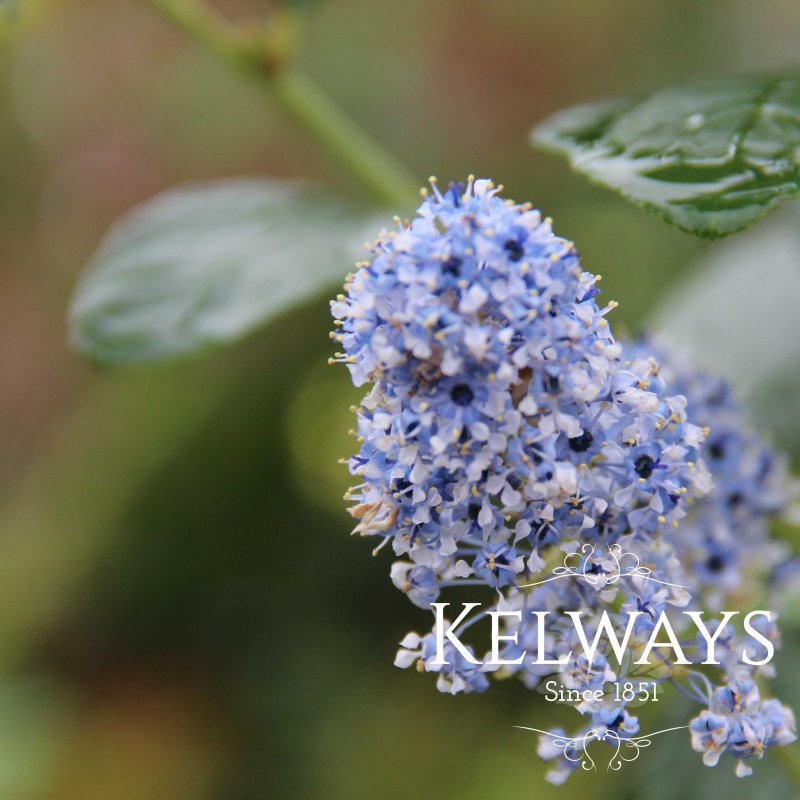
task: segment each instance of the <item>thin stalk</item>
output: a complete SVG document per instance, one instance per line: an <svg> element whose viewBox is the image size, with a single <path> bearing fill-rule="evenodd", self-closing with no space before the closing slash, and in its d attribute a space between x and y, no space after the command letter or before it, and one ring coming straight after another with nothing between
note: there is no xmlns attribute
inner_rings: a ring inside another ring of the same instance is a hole
<svg viewBox="0 0 800 800"><path fill-rule="evenodd" d="M331 101L307 78L295 69L277 70L272 80L276 98L287 112L325 145L327 150L371 191L378 200L405 209L419 197L419 185L403 166L357 124Z"/></svg>
<svg viewBox="0 0 800 800"><path fill-rule="evenodd" d="M149 4L225 65L257 80L271 91L272 96L284 112L319 141L328 153L355 177L381 202L401 209L413 204L418 192L417 182L395 158L295 68L286 63L284 40L268 35L256 37L238 29L223 19L200 0L146 0Z"/></svg>

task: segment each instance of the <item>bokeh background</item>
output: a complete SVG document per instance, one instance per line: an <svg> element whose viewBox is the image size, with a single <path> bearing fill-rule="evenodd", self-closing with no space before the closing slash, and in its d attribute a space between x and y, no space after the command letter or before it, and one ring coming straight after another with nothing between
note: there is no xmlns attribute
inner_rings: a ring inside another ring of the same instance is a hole
<svg viewBox="0 0 800 800"><path fill-rule="evenodd" d="M389 559L371 557L369 543L352 538L341 497L349 478L337 461L351 448L349 406L355 398L345 370L327 367L329 322L324 298L227 350L187 364L109 372L86 365L66 344L65 312L76 277L110 224L129 207L182 181L239 175L308 176L359 198L360 188L326 159L316 144L279 114L263 91L212 61L140 0L22 0L17 18L3 24L0 45L0 788L7 800L206 800L581 797L793 797L779 760L770 755L751 779L736 782L730 764L708 771L680 733L659 742L623 775L576 776L558 790L544 783L533 736L511 726L536 724L541 698L509 684L477 697L442 697L429 677L391 667L397 640L421 618L388 581ZM556 229L577 242L588 268L603 274L604 298L620 300L614 327L634 331L655 317L668 320L676 296L701 300L685 317L701 316L712 332L695 343L735 377L750 374L754 415L772 424L775 441L799 454L798 323L754 316L731 300L715 303L713 263L736 256L737 244L708 245L667 226L569 173L565 164L528 148L529 128L553 110L598 95L644 92L684 79L790 66L800 51L800 6L791 0L404 0L307 0L298 58L306 72L420 177L491 176L519 200L530 199L556 219ZM772 378L752 369L765 361L759 337L776 324L790 333L770 337L787 347ZM269 2L230 1L214 5L238 23L269 16ZM798 635L790 627L780 663L791 679ZM648 723L671 722L672 704L645 717ZM702 292L689 283L700 270L712 270ZM734 348L726 338L732 326L743 333ZM779 271L800 251L786 247ZM741 268L758 274L768 257ZM787 680L786 698L800 698ZM737 273L721 270L727 285Z"/></svg>

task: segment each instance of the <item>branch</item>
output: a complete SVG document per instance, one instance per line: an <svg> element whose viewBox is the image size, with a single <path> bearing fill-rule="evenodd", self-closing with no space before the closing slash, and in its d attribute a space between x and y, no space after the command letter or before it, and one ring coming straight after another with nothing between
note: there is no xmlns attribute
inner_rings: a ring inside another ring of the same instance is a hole
<svg viewBox="0 0 800 800"><path fill-rule="evenodd" d="M145 0L153 7L224 64L258 81L271 91L274 99L286 113L319 141L329 153L365 186L380 201L394 207L405 208L413 203L418 193L418 184L402 165L375 140L334 104L310 81L287 63L288 43L291 37L292 17L278 15L266 36L256 37L237 29L214 12L201 0Z"/></svg>

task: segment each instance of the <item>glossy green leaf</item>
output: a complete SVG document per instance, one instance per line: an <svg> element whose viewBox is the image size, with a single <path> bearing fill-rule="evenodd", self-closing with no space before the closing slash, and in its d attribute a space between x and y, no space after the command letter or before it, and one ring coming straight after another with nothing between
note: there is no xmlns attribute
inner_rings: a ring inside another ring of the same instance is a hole
<svg viewBox="0 0 800 800"><path fill-rule="evenodd" d="M672 224L704 238L720 238L747 227L787 197L800 192L800 77L752 77L706 82L662 90L645 99L616 99L578 106L558 113L538 126L531 136L536 145L567 156L574 169Z"/></svg>
<svg viewBox="0 0 800 800"><path fill-rule="evenodd" d="M106 237L77 286L70 309L71 340L77 349L91 358L108 363L151 361L189 355L211 346L234 341L293 305L312 299L342 280L363 248L363 241L377 232L380 222L339 199L306 184L265 179L239 179L176 188L145 203L125 216Z"/></svg>

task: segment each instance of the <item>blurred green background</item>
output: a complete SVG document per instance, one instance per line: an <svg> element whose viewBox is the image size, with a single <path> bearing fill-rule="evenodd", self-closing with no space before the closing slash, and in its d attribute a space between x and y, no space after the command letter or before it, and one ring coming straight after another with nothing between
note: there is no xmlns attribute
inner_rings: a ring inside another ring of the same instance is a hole
<svg viewBox="0 0 800 800"><path fill-rule="evenodd" d="M559 790L543 782L534 736L511 727L537 724L540 696L505 685L474 698L438 695L432 678L391 667L397 640L424 621L388 581L389 557L372 559L369 543L348 537L349 523L341 497L349 478L336 460L349 453L353 392L345 370L327 368L329 318L324 298L232 348L189 364L111 373L90 368L65 343L65 311L75 278L109 225L127 208L181 181L250 174L312 177L357 197L360 189L320 154L317 146L273 109L262 91L212 61L139 0L23 0L17 21L5 24L0 45L0 430L0 797L12 800L201 800L413 798L684 797L795 796L772 753L747 782L733 779L731 764L706 770L682 733L660 741L623 775L577 775ZM568 172L564 162L529 150L530 127L555 109L598 96L642 92L691 78L790 65L800 51L800 5L790 0L493 0L369 0L307 0L298 60L311 77L424 180L431 172L444 181L474 173L503 183L511 197L530 200L556 219L556 230L578 242L587 268L603 274L604 298L620 300L615 330L637 330L714 248L641 213ZM800 405L788 402L777 416L757 391L755 412L778 421L777 441L797 447ZM236 22L269 17L270 3L241 0L214 4ZM731 354L729 370L758 359L758 320L753 321L754 350ZM787 632L784 672L800 636ZM791 369L780 376L791 389L799 374ZM786 699L800 699L788 680Z"/></svg>

